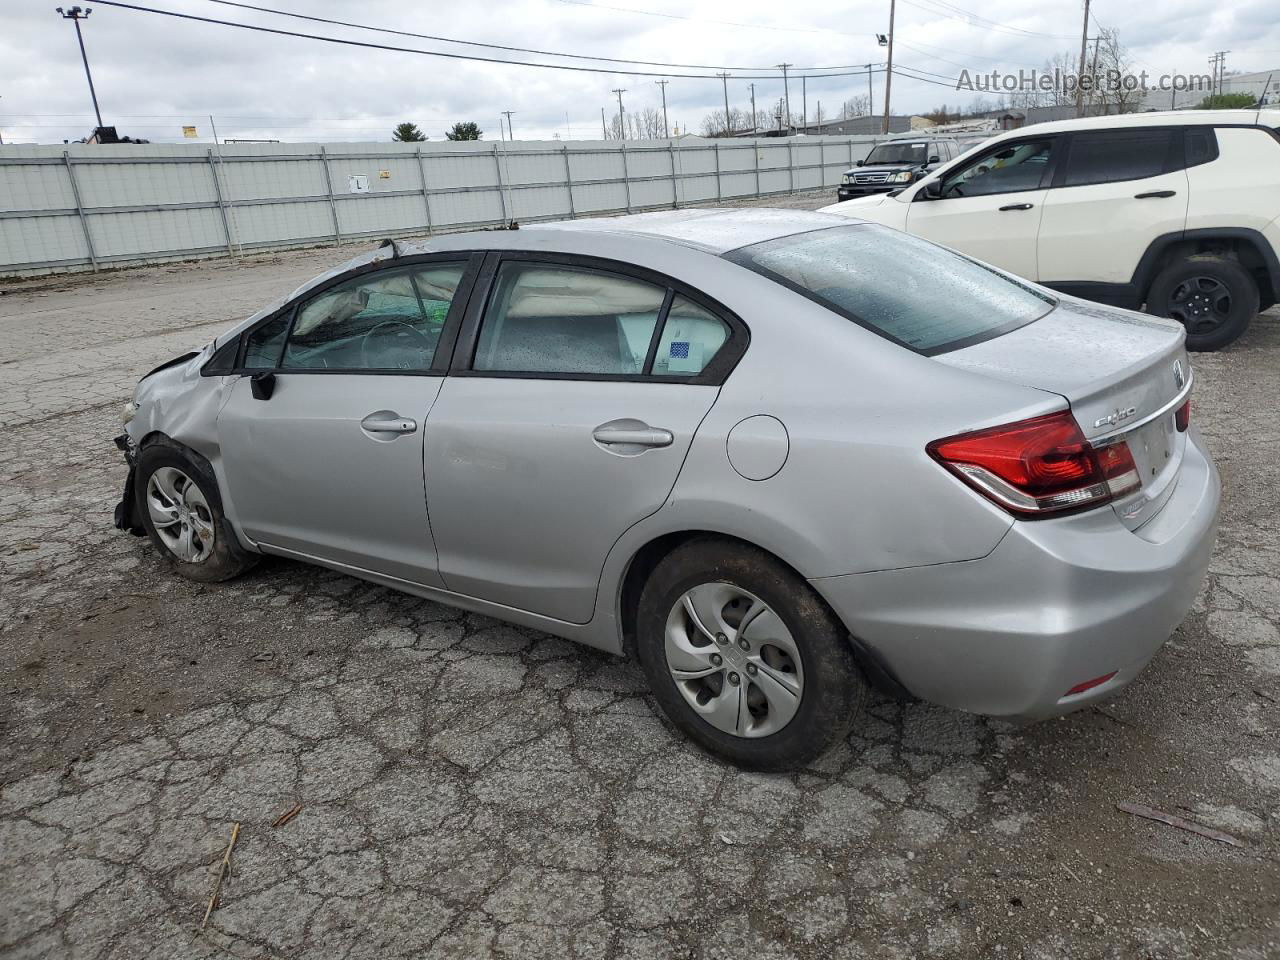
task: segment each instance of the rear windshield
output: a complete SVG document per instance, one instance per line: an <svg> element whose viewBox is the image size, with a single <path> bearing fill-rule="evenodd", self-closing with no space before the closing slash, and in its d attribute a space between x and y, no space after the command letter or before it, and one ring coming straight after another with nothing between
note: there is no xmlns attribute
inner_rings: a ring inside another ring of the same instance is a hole
<svg viewBox="0 0 1280 960"><path fill-rule="evenodd" d="M920 143L881 144L872 150L864 162L868 164L891 163L924 163L926 158L926 144Z"/></svg>
<svg viewBox="0 0 1280 960"><path fill-rule="evenodd" d="M1056 303L1051 297L943 247L880 225L856 224L797 234L740 248L725 257L777 281L865 327L916 352L933 355L989 339L1036 320L1052 310Z"/></svg>

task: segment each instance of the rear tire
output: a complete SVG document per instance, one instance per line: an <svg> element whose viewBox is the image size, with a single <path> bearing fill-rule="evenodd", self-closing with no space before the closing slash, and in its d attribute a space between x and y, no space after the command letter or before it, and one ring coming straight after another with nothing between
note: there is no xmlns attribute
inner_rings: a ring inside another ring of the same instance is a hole
<svg viewBox="0 0 1280 960"><path fill-rule="evenodd" d="M1214 351L1232 343L1243 334L1259 311L1260 296L1257 284L1252 275L1236 260L1210 255L1193 255L1175 262L1164 269L1151 285L1147 300L1147 312L1177 319L1187 331L1186 347L1193 351Z"/></svg>
<svg viewBox="0 0 1280 960"><path fill-rule="evenodd" d="M142 446L135 467L135 516L140 517L148 535L162 557L177 574L196 582L217 582L231 579L256 565L259 556L243 549L224 514L217 482L211 467L204 458L167 439L159 439Z"/></svg>
<svg viewBox="0 0 1280 960"><path fill-rule="evenodd" d="M702 538L678 546L653 570L641 594L637 623L637 654L661 709L674 724L703 748L747 769L778 771L803 767L845 738L855 714L864 706L869 689L856 663L844 626L805 581L766 552L725 538Z"/></svg>

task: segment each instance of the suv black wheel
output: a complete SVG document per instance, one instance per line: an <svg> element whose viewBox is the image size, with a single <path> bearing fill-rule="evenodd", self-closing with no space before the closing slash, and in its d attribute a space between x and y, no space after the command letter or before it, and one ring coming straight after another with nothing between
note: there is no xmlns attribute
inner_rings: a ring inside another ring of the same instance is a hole
<svg viewBox="0 0 1280 960"><path fill-rule="evenodd" d="M854 659L845 628L806 582L765 552L731 540L708 538L688 542L674 550L652 572L641 595L637 625L638 656L662 711L696 743L740 766L760 770L784 770L803 766L843 739L857 710L864 704L869 689Z"/></svg>
<svg viewBox="0 0 1280 960"><path fill-rule="evenodd" d="M159 439L146 444L139 452L135 468L135 516L140 517L150 539L174 571L184 577L201 582L223 581L241 574L256 564L259 558L242 547L223 512L219 490L212 468L204 458L167 439Z"/></svg>
<svg viewBox="0 0 1280 960"><path fill-rule="evenodd" d="M1153 282L1148 297L1147 312L1168 316L1181 322L1187 331L1187 349L1195 351L1213 351L1228 345L1243 334L1259 310L1260 298L1257 284L1249 272L1236 260L1210 255L1194 255L1177 261L1164 269Z"/></svg>

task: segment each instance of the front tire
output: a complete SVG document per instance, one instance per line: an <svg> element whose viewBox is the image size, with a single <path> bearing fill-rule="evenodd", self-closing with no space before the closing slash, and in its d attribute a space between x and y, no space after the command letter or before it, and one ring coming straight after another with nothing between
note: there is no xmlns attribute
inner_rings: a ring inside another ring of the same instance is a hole
<svg viewBox="0 0 1280 960"><path fill-rule="evenodd" d="M869 692L842 624L803 579L765 552L735 541L707 537L682 544L658 564L642 591L637 622L637 653L660 708L675 725L701 746L743 768L779 771L805 766L843 739Z"/></svg>
<svg viewBox="0 0 1280 960"><path fill-rule="evenodd" d="M1155 279L1148 294L1147 312L1173 318L1182 323L1187 332L1186 347L1193 351L1212 351L1227 346L1243 334L1259 311L1260 296L1257 284L1252 275L1236 260L1210 255L1196 255L1184 258L1165 268Z"/></svg>
<svg viewBox="0 0 1280 960"><path fill-rule="evenodd" d="M259 558L241 546L223 511L219 489L212 469L204 458L167 439L158 439L141 447L135 468L135 515L141 518L147 534L163 558L178 575L199 582L217 582L231 579L254 566Z"/></svg>

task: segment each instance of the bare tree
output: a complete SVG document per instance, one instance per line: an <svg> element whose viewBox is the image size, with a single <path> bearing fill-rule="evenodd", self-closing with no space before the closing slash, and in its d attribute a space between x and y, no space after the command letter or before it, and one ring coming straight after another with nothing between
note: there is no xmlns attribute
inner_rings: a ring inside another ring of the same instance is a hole
<svg viewBox="0 0 1280 960"><path fill-rule="evenodd" d="M1096 79L1097 89L1092 98L1092 102L1104 104L1108 112L1123 113L1136 111L1143 99L1143 92L1140 87L1127 88L1123 81L1131 76L1133 63L1128 50L1120 41L1116 30L1104 27L1099 34L1096 58Z"/></svg>
<svg viewBox="0 0 1280 960"><path fill-rule="evenodd" d="M726 124L726 116L723 108L704 117L701 126L701 132L704 137L723 137L729 135L729 128ZM748 112L732 106L729 113L733 132L744 132L752 129L751 119ZM764 119L758 116L758 120Z"/></svg>
<svg viewBox="0 0 1280 960"><path fill-rule="evenodd" d="M844 101L841 106L841 119L847 119L871 115L869 95L856 95Z"/></svg>

